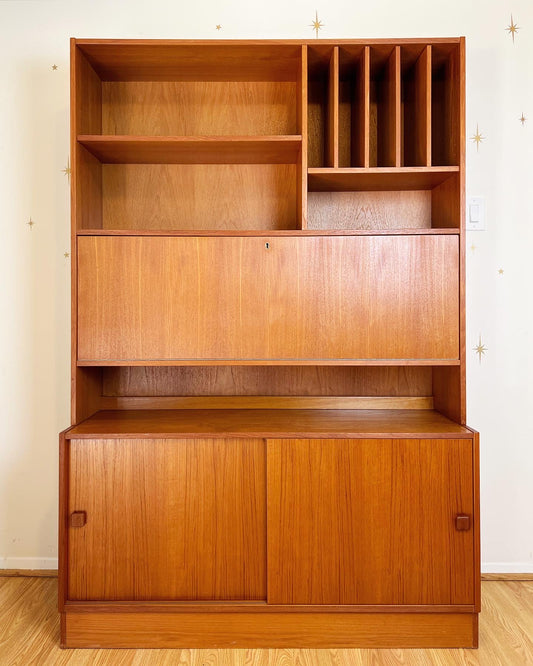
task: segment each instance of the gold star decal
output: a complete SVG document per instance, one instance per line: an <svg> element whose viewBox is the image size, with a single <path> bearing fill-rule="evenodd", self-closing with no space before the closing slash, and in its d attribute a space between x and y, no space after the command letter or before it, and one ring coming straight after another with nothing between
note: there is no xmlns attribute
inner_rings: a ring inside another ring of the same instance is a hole
<svg viewBox="0 0 533 666"><path fill-rule="evenodd" d="M500 275L503 275L504 273L504 269L500 268L498 271L499 276Z"/></svg>
<svg viewBox="0 0 533 666"><path fill-rule="evenodd" d="M68 181L70 182L70 178L71 170L69 156L67 159L67 165L64 169L60 170L68 177Z"/></svg>
<svg viewBox="0 0 533 666"><path fill-rule="evenodd" d="M484 141L486 137L479 132L479 129L477 124L476 126L476 133L471 137L470 137L472 141L476 143L477 150L479 150L479 144Z"/></svg>
<svg viewBox="0 0 533 666"><path fill-rule="evenodd" d="M30 217L29 222L26 224L30 227L30 231L34 230L33 229L33 227L36 223Z"/></svg>
<svg viewBox="0 0 533 666"><path fill-rule="evenodd" d="M316 34L316 38L318 38L318 33L321 28L325 26L324 25L318 18L318 14L316 9L315 15L315 19L310 26L314 29Z"/></svg>
<svg viewBox="0 0 533 666"><path fill-rule="evenodd" d="M58 66L55 64L53 64L51 69L54 71L58 69Z"/></svg>
<svg viewBox="0 0 533 666"><path fill-rule="evenodd" d="M69 252L65 252L64 254L64 258L66 259L70 257L70 253Z"/></svg>
<svg viewBox="0 0 533 666"><path fill-rule="evenodd" d="M481 359L487 349L482 343L481 336L479 336L479 340L478 345L477 345L472 349L478 354L479 358L479 362L481 363Z"/></svg>
<svg viewBox="0 0 533 666"><path fill-rule="evenodd" d="M217 31L221 29L222 26L219 24L218 25L217 23L216 28Z"/></svg>
<svg viewBox="0 0 533 666"><path fill-rule="evenodd" d="M513 42L514 43L515 38L515 34L519 31L519 27L514 23L512 13L511 16L511 20L510 25L505 29L511 34Z"/></svg>
<svg viewBox="0 0 533 666"><path fill-rule="evenodd" d="M475 245L473 243L470 247L471 251L473 252L477 249Z"/></svg>
<svg viewBox="0 0 533 666"><path fill-rule="evenodd" d="M519 119L523 127L527 119L522 112L520 119Z"/></svg>

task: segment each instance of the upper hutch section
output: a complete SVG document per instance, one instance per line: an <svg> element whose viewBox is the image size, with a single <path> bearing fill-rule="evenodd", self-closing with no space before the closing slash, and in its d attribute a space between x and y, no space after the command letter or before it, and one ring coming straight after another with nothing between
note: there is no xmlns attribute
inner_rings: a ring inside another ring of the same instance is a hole
<svg viewBox="0 0 533 666"><path fill-rule="evenodd" d="M298 41L114 41L73 40L73 126L75 130L75 190L78 232L158 231L167 233L222 232L226 233L306 231L324 233L412 231L418 233L458 232L461 225L461 125L463 116L461 39L434 40Z"/></svg>

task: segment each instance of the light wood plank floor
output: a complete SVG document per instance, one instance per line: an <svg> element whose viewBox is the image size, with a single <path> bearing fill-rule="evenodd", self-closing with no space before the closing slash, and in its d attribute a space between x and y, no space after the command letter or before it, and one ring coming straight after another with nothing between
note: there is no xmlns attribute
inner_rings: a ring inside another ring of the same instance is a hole
<svg viewBox="0 0 533 666"><path fill-rule="evenodd" d="M533 666L533 581L521 582L502 582L491 581L482 583L483 607L480 622L480 650L299 650L293 649L261 650L61 650L58 646L59 620L56 608L57 580L53 578L0 577L0 666L59 665L63 664L128 666L163 665L196 666L382 666L397 665L430 666L434 665Z"/></svg>

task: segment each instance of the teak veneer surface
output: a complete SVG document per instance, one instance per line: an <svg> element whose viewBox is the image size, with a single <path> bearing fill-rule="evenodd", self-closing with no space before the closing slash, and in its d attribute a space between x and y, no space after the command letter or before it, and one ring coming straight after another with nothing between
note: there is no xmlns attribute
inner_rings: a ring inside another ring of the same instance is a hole
<svg viewBox="0 0 533 666"><path fill-rule="evenodd" d="M68 599L73 600L157 600L164 599L225 600L266 599L266 482L265 442L258 439L160 439L156 441L143 439L114 439L111 446L105 439L71 441L68 449L69 467L69 513L78 510L86 511L87 521L83 527L70 527L68 538Z"/></svg>
<svg viewBox="0 0 533 666"><path fill-rule="evenodd" d="M301 150L301 136L234 136L230 137L218 136L168 136L162 137L142 136L114 136L80 135L77 140L102 163L125 164L279 164L296 163Z"/></svg>
<svg viewBox="0 0 533 666"><path fill-rule="evenodd" d="M336 437L357 438L362 437L473 438L473 431L452 421L432 410L261 410L193 410L117 410L101 411L66 432L67 439L95 438L152 437L162 438L180 436L200 437L204 436L233 437Z"/></svg>
<svg viewBox="0 0 533 666"><path fill-rule="evenodd" d="M465 439L288 439L271 439L267 444L268 486L268 599L270 603L311 604L474 604L474 538L472 529L458 532L455 525L456 514L473 514L473 442Z"/></svg>
<svg viewBox="0 0 533 666"><path fill-rule="evenodd" d="M418 236L280 237L267 242L262 238L200 237L78 237L78 360L83 361L107 361L180 360L189 361L239 360L262 361L402 359L458 361L459 349L458 326L458 242L456 236Z"/></svg>

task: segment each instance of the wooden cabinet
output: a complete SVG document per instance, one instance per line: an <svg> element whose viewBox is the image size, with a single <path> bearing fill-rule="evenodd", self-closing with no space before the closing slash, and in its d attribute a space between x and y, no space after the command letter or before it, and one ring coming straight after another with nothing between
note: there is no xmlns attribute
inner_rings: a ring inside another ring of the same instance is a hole
<svg viewBox="0 0 533 666"><path fill-rule="evenodd" d="M469 647L477 645L477 615L480 609L478 435L466 426L464 274L464 198L465 152L464 39L275 41L71 40L72 289L72 421L60 439L60 604L62 645L70 647Z"/></svg>
<svg viewBox="0 0 533 666"><path fill-rule="evenodd" d="M268 441L268 600L272 603L301 604L444 605L474 604L474 536L472 530L457 530L457 516L466 515L471 521L473 513L473 448L471 440L423 439L277 439Z"/></svg>

